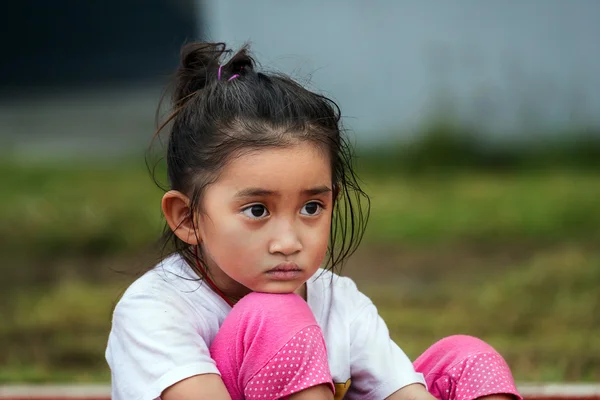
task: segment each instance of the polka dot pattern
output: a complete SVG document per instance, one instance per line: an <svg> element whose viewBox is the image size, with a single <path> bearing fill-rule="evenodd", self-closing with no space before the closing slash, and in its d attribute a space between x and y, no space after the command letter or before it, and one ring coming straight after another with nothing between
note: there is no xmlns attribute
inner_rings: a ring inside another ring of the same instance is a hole
<svg viewBox="0 0 600 400"><path fill-rule="evenodd" d="M325 344L320 329L316 326L310 326L301 330L288 341L279 351L248 383L244 391L245 399L283 399L290 395L311 387L321 384L328 383L333 391L333 384L328 365Z"/></svg>
<svg viewBox="0 0 600 400"><path fill-rule="evenodd" d="M517 390L510 370L504 359L497 353L480 353L468 357L456 364L452 366L433 383L432 392L439 400L473 400L479 397L494 394L513 394L517 399L521 398Z"/></svg>

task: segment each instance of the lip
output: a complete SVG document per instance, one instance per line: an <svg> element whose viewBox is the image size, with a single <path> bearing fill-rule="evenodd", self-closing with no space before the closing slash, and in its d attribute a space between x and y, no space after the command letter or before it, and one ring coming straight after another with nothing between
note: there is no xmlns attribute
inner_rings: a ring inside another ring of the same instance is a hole
<svg viewBox="0 0 600 400"><path fill-rule="evenodd" d="M267 271L266 273L271 279L284 281L287 280L293 280L297 279L301 276L303 271L297 264L293 263L285 262L287 263L282 263Z"/></svg>

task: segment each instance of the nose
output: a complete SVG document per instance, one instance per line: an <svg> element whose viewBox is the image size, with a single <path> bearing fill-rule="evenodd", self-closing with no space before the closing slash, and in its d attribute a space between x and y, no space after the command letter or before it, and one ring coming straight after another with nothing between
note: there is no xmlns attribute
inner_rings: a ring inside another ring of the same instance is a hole
<svg viewBox="0 0 600 400"><path fill-rule="evenodd" d="M269 252L272 254L280 253L286 256L292 255L302 250L303 246L299 236L292 223L287 221L281 223L273 233L273 237L269 244Z"/></svg>

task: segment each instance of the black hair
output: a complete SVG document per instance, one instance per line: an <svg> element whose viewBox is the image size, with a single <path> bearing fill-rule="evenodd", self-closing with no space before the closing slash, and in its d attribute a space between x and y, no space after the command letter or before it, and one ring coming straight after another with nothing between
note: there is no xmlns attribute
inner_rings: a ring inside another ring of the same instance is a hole
<svg viewBox="0 0 600 400"><path fill-rule="evenodd" d="M233 52L223 43L194 42L184 45L181 52L181 61L172 83L171 109L167 117L158 127L155 138L168 128L166 162L168 189L180 191L190 198L190 219L200 208L202 195L206 186L216 181L220 171L231 158L243 152L266 148L286 147L299 141L308 141L319 147L330 158L335 197L327 259L326 269L339 268L356 249L363 237L370 210L370 201L360 186L352 164L353 155L351 146L343 134L340 111L335 102L326 97L308 90L284 74L257 72L247 45L225 60ZM181 241L166 224L162 239L167 250L180 253L201 278L205 274L195 264L197 249ZM202 263L202 254L197 253Z"/></svg>

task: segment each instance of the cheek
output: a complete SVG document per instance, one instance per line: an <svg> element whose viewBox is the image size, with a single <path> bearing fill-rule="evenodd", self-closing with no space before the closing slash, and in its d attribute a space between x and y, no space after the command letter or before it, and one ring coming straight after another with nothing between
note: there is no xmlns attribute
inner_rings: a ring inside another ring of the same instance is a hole
<svg viewBox="0 0 600 400"><path fill-rule="evenodd" d="M307 239L310 247L312 249L311 256L316 263L320 264L323 260L325 256L327 249L329 240L330 232L330 217L321 223L317 229L311 232Z"/></svg>
<svg viewBox="0 0 600 400"><path fill-rule="evenodd" d="M260 245L257 235L249 231L242 221L235 217L230 218L222 218L206 225L204 245L206 249L217 264L226 268L229 265L235 264L243 259L247 260L256 255Z"/></svg>

